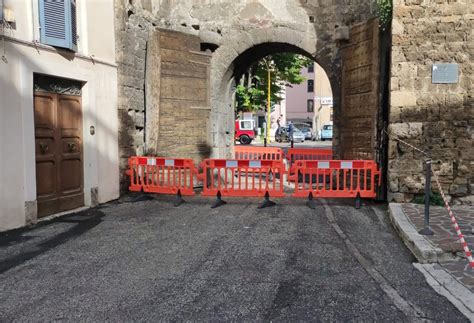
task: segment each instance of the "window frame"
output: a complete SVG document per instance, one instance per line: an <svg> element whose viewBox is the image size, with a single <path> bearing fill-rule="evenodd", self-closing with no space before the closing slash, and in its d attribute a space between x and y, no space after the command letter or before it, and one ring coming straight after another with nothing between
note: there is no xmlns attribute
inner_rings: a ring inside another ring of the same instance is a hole
<svg viewBox="0 0 474 323"><path fill-rule="evenodd" d="M314 112L314 99L307 99L307 112ZM311 105L311 110L310 108Z"/></svg>
<svg viewBox="0 0 474 323"><path fill-rule="evenodd" d="M314 93L314 80L310 79L308 79L307 82L307 92L310 93Z"/></svg>

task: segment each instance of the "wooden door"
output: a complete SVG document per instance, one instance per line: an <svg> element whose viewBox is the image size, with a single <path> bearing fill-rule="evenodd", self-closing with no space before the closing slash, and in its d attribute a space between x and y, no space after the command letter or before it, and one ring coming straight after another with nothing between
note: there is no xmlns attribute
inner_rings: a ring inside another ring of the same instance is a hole
<svg viewBox="0 0 474 323"><path fill-rule="evenodd" d="M342 48L342 62L343 66L342 83L342 100L340 136L342 156L343 159L374 159L377 146L376 140L377 130L377 119L380 108L379 97L379 41L378 20L376 19L350 28L350 41Z"/></svg>
<svg viewBox="0 0 474 323"><path fill-rule="evenodd" d="M84 205L83 180L82 128L82 118L81 97L37 91L34 98L35 141L36 157L36 174L38 217L41 217L79 207Z"/></svg>

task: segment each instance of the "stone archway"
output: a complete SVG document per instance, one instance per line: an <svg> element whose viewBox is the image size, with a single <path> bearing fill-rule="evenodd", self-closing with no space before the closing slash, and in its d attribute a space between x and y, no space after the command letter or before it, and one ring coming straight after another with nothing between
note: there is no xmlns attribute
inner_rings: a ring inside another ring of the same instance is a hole
<svg viewBox="0 0 474 323"><path fill-rule="evenodd" d="M147 129L154 117L146 114L153 108L160 110L160 102L153 102L152 95L158 96L160 90L145 80L158 71L150 68L149 59L154 55L159 56L159 50L152 43L153 39L160 30L183 35L183 39L189 39L193 46L183 45L190 55L207 54L210 58L208 66L209 103L199 111L205 139L198 146L196 141L191 144L195 148L190 157L197 159L208 154L213 157L227 157L233 144L233 113L231 96L233 84L235 65L239 58L258 47L271 44L310 56L326 71L332 87L334 100L334 135L333 146L337 157L339 148L339 135L337 130L340 124L342 65L341 49L349 38L349 26L366 21L376 13L370 0L355 4L321 4L317 1L287 0L278 1L256 0L227 1L203 0L196 1L178 0L156 0L152 6L144 6L141 1L115 0L116 7L117 53L119 68L119 116L122 127L119 135L122 170L126 168L126 159L129 155L148 153L150 148L145 139L154 129ZM156 154L174 157L185 157L177 155L179 142L154 150ZM257 49L255 59L263 53ZM197 114L193 109L190 115Z"/></svg>
<svg viewBox="0 0 474 323"><path fill-rule="evenodd" d="M332 62L338 58L327 47L317 40L315 30L311 34L306 31L298 31L285 27L278 27L270 31L263 29L254 29L249 32L230 39L213 54L211 62L211 100L210 135L209 140L213 148L213 155L217 157L227 157L233 144L233 133L229 133L224 129L233 129L234 113L232 103L232 89L235 85L235 71L243 68L239 64L245 65L258 60L270 54L281 52L292 52L304 55L316 61L327 73L334 91L334 110L339 109L340 98L338 88L340 84L339 70L330 68Z"/></svg>

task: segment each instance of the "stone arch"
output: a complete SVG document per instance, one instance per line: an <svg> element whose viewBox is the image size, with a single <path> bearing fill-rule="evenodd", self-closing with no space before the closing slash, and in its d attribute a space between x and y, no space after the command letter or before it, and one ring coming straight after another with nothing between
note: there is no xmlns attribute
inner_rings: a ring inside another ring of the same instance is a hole
<svg viewBox="0 0 474 323"><path fill-rule="evenodd" d="M225 40L213 54L211 62L211 115L209 129L210 136L209 141L213 149L213 157L229 157L230 151L229 147L233 145L233 134L227 129L233 129L234 115L232 100L232 89L235 84L235 76L236 64L243 63L238 60L246 55L251 57L253 62L270 54L280 52L295 52L306 56L314 60L326 71L335 95L339 93L338 88L340 81L339 70L334 68L337 56L332 49L334 44L325 44L319 40L313 26L308 24L308 28L297 30L284 26L267 29L253 29ZM337 112L339 101L339 96L334 96L334 108Z"/></svg>

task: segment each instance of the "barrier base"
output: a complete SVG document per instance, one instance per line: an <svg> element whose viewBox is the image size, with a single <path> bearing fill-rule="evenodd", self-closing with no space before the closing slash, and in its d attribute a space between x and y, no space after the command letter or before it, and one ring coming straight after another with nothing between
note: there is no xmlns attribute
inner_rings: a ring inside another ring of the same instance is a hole
<svg viewBox="0 0 474 323"><path fill-rule="evenodd" d="M210 207L212 208L216 208L224 205L228 203L226 202L225 201L221 199L221 195L220 190L217 194L215 203Z"/></svg>
<svg viewBox="0 0 474 323"><path fill-rule="evenodd" d="M268 207L274 206L277 204L269 199L269 194L267 191L265 195L265 199L264 202L257 208L260 209Z"/></svg>
<svg viewBox="0 0 474 323"><path fill-rule="evenodd" d="M182 197L180 190L178 190L175 201L173 204L176 208L177 207L184 203L185 201Z"/></svg>
<svg viewBox="0 0 474 323"><path fill-rule="evenodd" d="M311 192L310 191L308 198L308 202L307 200L306 206L307 206L311 209L316 209L316 204L313 198L313 196Z"/></svg>
<svg viewBox="0 0 474 323"><path fill-rule="evenodd" d="M418 233L422 235L434 235L434 232L428 227L424 227L426 228L421 229Z"/></svg>
<svg viewBox="0 0 474 323"><path fill-rule="evenodd" d="M359 193L357 193L355 204L355 208L358 209L362 208L361 207L362 202L361 201L361 197Z"/></svg>

